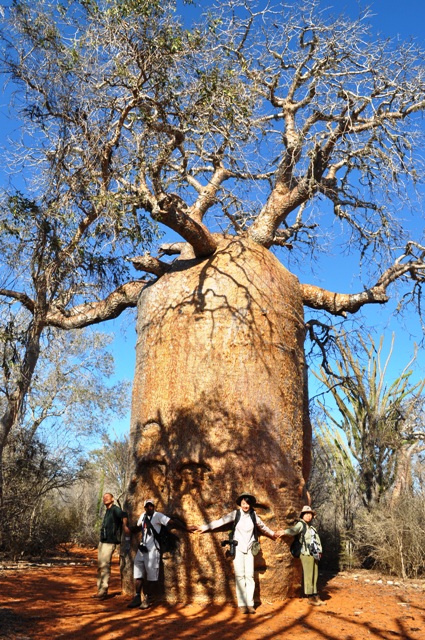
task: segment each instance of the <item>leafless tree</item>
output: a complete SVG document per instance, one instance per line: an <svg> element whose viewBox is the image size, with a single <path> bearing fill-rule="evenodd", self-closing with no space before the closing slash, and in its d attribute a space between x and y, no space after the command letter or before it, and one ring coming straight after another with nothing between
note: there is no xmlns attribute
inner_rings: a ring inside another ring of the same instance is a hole
<svg viewBox="0 0 425 640"><path fill-rule="evenodd" d="M92 232L92 250L98 259L105 245L132 240L149 217L177 231L199 257L215 252L212 218L224 232L248 235L263 246L317 246L335 220L318 212L329 202L352 250L358 249L362 260L374 258L365 290L355 294L334 293L303 284L304 304L336 314L353 313L366 304L387 302L389 285L402 277L411 279L414 292L420 288L424 247L404 230L391 205L398 205L407 179L414 182L422 177L422 159L417 151L422 135L418 114L425 108L424 53L413 44L374 40L364 14L356 20L329 16L315 0L307 0L290 12L244 0L222 1L197 29L183 30L173 14L174 3L78 2L62 10L49 2L17 2L8 14L3 33L2 67L16 88L14 106L25 123L25 134L34 136L30 150L24 138L12 159L33 172L35 193L43 198L44 216L65 215L70 226L65 237L57 238L56 265L75 250L82 238ZM73 327L109 317L118 297L124 307L140 285L121 289L103 303L71 307L73 288L49 309L47 324ZM168 267L150 257L139 258L138 266L160 276ZM4 293L32 309L31 301L12 289ZM39 247L56 228L40 229Z"/></svg>

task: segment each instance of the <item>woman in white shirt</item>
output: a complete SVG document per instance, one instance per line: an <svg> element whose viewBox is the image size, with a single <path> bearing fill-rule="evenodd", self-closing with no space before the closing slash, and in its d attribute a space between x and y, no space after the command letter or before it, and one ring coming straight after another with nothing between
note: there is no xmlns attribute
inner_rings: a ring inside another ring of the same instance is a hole
<svg viewBox="0 0 425 640"><path fill-rule="evenodd" d="M257 529L262 533L273 539L278 538L277 534L264 524L253 508L256 503L256 497L248 493L243 493L236 499L236 504L240 506L239 515L237 509L216 520L196 528L198 532L202 533L216 529L226 524L235 523L233 534L233 539L236 543L234 561L237 601L242 613L255 613L254 602L254 591L255 587L254 574L254 556L256 544L258 538Z"/></svg>

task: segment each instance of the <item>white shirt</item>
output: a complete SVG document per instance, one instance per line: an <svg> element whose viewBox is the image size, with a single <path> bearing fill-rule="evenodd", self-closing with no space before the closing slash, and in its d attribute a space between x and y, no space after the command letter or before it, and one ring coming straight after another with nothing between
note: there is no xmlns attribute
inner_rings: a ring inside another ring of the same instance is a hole
<svg viewBox="0 0 425 640"><path fill-rule="evenodd" d="M148 515L144 512L139 518L137 522L137 526L141 526L143 525L141 542L146 545L149 552L154 548L156 548L154 536L150 528L145 525L145 519ZM160 512L155 511L152 516L150 520L151 526L155 528L155 531L159 534L161 526L162 525L166 526L170 520L166 515Z"/></svg>
<svg viewBox="0 0 425 640"><path fill-rule="evenodd" d="M249 512L245 512L240 510L241 515L235 530L234 538L238 543L237 549L246 554L251 547L254 540L253 532L254 528L253 522ZM234 522L236 516L237 510L235 510L230 513L217 520L211 522L202 526L202 531L213 530L220 527L220 526ZM262 522L261 518L254 512L258 529L263 533L273 536L274 532Z"/></svg>

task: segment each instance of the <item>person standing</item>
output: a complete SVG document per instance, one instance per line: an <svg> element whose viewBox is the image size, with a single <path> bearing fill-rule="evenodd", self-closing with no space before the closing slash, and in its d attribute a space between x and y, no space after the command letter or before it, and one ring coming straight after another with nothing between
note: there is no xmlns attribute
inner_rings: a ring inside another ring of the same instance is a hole
<svg viewBox="0 0 425 640"><path fill-rule="evenodd" d="M107 597L109 584L112 556L116 547L121 541L122 528L127 536L131 534L128 528L128 521L127 514L114 504L114 496L110 493L103 494L103 503L106 508L100 533L100 541L98 547L97 593L94 597L102 600Z"/></svg>
<svg viewBox="0 0 425 640"><path fill-rule="evenodd" d="M130 608L146 609L153 605L153 594L155 586L158 581L161 557L161 553L159 541L159 536L161 529L161 525L165 527L171 528L175 527L184 531L192 532L197 528L194 526L187 526L177 521L170 518L164 514L155 510L155 503L153 499L147 499L144 503L144 512L138 519L136 526L130 528L131 533L142 532L139 547L134 559L134 565L133 574L135 582L135 595L133 599L127 606Z"/></svg>
<svg viewBox="0 0 425 640"><path fill-rule="evenodd" d="M264 524L255 511L256 499L253 495L245 492L238 496L235 503L241 508L235 510L216 520L198 527L196 530L201 533L213 530L227 524L234 523L232 539L235 544L234 551L234 566L237 600L239 609L245 614L255 614L254 601L255 582L254 577L254 558L253 551L258 544L258 537L257 528L263 534L273 539L278 537L276 533Z"/></svg>
<svg viewBox="0 0 425 640"><path fill-rule="evenodd" d="M318 562L322 553L322 547L319 535L311 523L316 514L309 505L303 507L300 515L300 519L291 527L277 532L279 537L288 536L298 536L301 543L300 561L302 565L304 594L312 605L321 605L322 602L318 595L317 587L318 573Z"/></svg>

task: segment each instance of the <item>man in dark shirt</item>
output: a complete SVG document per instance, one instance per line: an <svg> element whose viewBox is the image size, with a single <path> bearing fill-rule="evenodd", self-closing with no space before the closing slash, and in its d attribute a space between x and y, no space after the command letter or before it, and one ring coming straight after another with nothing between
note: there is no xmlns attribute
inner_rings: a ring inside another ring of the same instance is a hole
<svg viewBox="0 0 425 640"><path fill-rule="evenodd" d="M120 544L121 540L122 527L126 536L131 534L128 528L128 521L127 514L114 504L114 499L113 495L109 493L105 493L103 497L103 503L106 508L100 534L100 540L98 548L98 564L97 593L94 597L99 599L103 599L107 598L112 556L117 544Z"/></svg>

